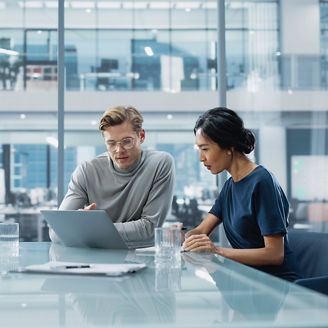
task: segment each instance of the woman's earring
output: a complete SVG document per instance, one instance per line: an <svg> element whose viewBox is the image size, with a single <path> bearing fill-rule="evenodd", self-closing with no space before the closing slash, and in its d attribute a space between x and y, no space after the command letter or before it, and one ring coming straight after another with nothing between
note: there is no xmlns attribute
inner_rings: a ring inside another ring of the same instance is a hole
<svg viewBox="0 0 328 328"><path fill-rule="evenodd" d="M229 151L226 153L230 156L231 155L231 151Z"/></svg>

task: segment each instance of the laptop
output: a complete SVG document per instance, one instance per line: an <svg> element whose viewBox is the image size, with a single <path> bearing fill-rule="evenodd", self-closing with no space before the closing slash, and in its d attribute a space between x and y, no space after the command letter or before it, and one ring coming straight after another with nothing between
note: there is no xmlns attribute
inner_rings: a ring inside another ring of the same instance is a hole
<svg viewBox="0 0 328 328"><path fill-rule="evenodd" d="M42 215L47 222L50 228L53 229L57 236L65 246L78 247L104 248L109 249L128 249L126 244L115 227L112 221L104 210L88 210L84 211L78 210L41 210Z"/></svg>

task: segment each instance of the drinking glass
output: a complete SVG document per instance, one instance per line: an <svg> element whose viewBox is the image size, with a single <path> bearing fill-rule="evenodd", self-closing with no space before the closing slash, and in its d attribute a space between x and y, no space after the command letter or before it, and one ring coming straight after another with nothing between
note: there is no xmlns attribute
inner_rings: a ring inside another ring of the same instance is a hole
<svg viewBox="0 0 328 328"><path fill-rule="evenodd" d="M160 264L169 265L172 267L177 267L181 265L181 253L180 255L181 247L181 229L177 228L165 227L161 227L159 228L155 228L155 261L156 265Z"/></svg>

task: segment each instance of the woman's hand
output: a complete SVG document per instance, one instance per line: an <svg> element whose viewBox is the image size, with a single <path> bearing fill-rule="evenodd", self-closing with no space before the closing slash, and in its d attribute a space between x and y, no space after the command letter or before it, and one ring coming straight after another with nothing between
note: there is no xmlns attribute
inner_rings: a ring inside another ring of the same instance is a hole
<svg viewBox="0 0 328 328"><path fill-rule="evenodd" d="M182 246L186 250L192 251L195 252L202 251L206 251L216 253L218 252L217 248L206 234L194 234L196 235L192 235L185 240Z"/></svg>
<svg viewBox="0 0 328 328"><path fill-rule="evenodd" d="M213 261L213 256L211 253L203 254L199 254L192 252L185 252L181 254L184 261L195 267L205 267L209 273L214 273L218 268L218 264L214 262Z"/></svg>

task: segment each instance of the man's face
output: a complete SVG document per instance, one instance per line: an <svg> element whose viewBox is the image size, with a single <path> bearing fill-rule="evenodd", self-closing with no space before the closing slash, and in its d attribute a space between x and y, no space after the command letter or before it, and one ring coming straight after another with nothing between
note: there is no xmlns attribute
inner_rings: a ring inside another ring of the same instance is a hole
<svg viewBox="0 0 328 328"><path fill-rule="evenodd" d="M111 158L119 168L124 169L128 168L137 160L140 155L141 151L141 144L143 143L145 136L145 131L142 129L138 135L134 130L130 122L124 122L121 124L109 127L103 131L104 140L108 151Z"/></svg>

